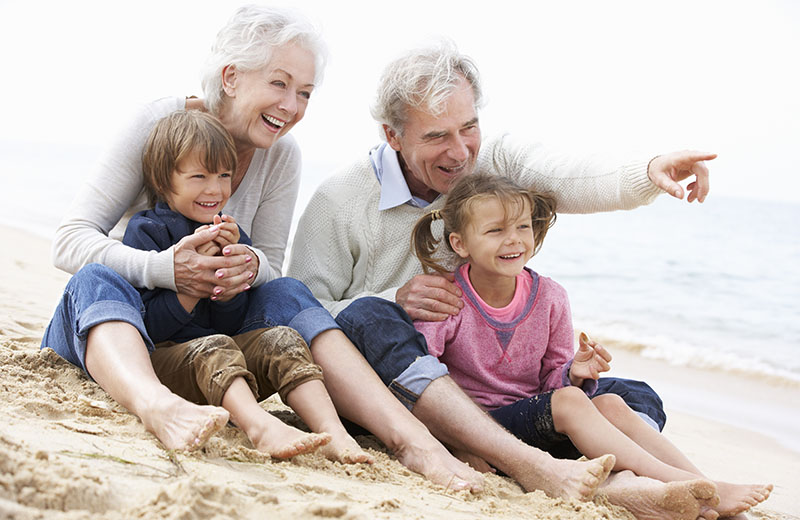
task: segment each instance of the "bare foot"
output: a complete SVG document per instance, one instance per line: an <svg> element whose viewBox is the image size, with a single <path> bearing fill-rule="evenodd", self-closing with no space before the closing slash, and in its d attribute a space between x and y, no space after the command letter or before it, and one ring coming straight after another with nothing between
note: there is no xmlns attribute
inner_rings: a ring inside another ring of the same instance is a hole
<svg viewBox="0 0 800 520"><path fill-rule="evenodd" d="M428 435L429 438L417 437L420 442L407 442L394 448L395 455L401 463L409 469L421 474L434 483L455 490L469 490L476 493L483 490L483 476L451 455L449 451L433 437Z"/></svg>
<svg viewBox="0 0 800 520"><path fill-rule="evenodd" d="M766 485L750 485L726 483L717 481L716 484L720 498L720 503L715 509L721 517L729 517L740 514L768 498L773 488L772 484Z"/></svg>
<svg viewBox="0 0 800 520"><path fill-rule="evenodd" d="M449 449L454 456L477 471L483 473L496 473L496 469L494 468L482 458L469 452L455 449L451 447Z"/></svg>
<svg viewBox="0 0 800 520"><path fill-rule="evenodd" d="M346 464L366 463L370 464L374 463L374 458L360 447L356 441L348 434L345 432L342 434L331 434L331 441L320 449L321 453L330 460L337 461Z"/></svg>
<svg viewBox="0 0 800 520"><path fill-rule="evenodd" d="M712 508L718 504L719 498L715 484L709 480L699 479L666 483L645 477L639 477L629 471L623 471L610 476L606 484L599 490L599 495L606 497L610 503L627 508L638 520L694 520L700 517L708 520L712 520L716 515Z"/></svg>
<svg viewBox="0 0 800 520"><path fill-rule="evenodd" d="M539 459L536 464L528 465L525 470L513 475L526 491L542 490L551 497L562 498L574 498L585 501L592 499L598 488L607 478L616 461L614 455L607 454L597 458L586 461L580 461L557 459L551 457Z"/></svg>
<svg viewBox="0 0 800 520"><path fill-rule="evenodd" d="M193 450L199 448L215 433L225 426L229 418L229 413L225 409L214 406L202 406L191 403L172 393L156 401L154 406L141 413L140 418L146 429L158 438L167 449L174 450Z"/></svg>
<svg viewBox="0 0 800 520"><path fill-rule="evenodd" d="M267 454L274 458L283 459L290 458L297 455L313 452L318 448L327 444L331 441L331 435L327 433L307 433L285 424L276 418L273 420L261 425L253 431L246 431L252 443L257 450Z"/></svg>

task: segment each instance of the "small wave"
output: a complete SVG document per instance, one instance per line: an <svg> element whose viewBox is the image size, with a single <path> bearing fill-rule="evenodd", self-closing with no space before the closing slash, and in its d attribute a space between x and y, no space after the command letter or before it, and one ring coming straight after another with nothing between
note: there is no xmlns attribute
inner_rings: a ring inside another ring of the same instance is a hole
<svg viewBox="0 0 800 520"><path fill-rule="evenodd" d="M767 360L742 355L738 353L719 351L662 335L637 332L620 323L593 323L584 321L579 328L576 322L576 330L591 331L591 336L606 343L613 348L620 348L638 354L644 358L663 361L675 366L681 366L727 372L767 379L773 384L778 384L800 389L800 374L794 371L779 367Z"/></svg>

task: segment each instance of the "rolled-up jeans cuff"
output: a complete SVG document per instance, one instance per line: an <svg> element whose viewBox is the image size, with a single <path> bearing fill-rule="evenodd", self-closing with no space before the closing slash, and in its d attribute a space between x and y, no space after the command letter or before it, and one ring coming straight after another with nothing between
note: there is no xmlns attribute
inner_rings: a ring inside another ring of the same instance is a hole
<svg viewBox="0 0 800 520"><path fill-rule="evenodd" d="M646 423L653 428L658 432L660 432L660 430L659 426L650 416L645 413L637 411L633 411L640 416L645 423Z"/></svg>
<svg viewBox="0 0 800 520"><path fill-rule="evenodd" d="M438 378L449 374L448 368L435 357L431 355L427 355L418 358L410 365L396 378L389 384L389 388L398 399L410 410L412 410L417 400L431 382Z"/></svg>
<svg viewBox="0 0 800 520"><path fill-rule="evenodd" d="M311 307L303 310L296 314L287 325L298 332L309 346L314 338L319 334L327 330L334 329L340 329L340 327L327 310L323 307Z"/></svg>
<svg viewBox="0 0 800 520"><path fill-rule="evenodd" d="M80 361L84 370L88 375L85 364L86 344L90 330L97 325L108 322L115 321L125 322L135 327L140 333L148 351L152 353L155 347L146 330L141 314L137 309L126 303L113 300L106 300L93 303L78 318L76 334L81 342L80 348L81 354Z"/></svg>

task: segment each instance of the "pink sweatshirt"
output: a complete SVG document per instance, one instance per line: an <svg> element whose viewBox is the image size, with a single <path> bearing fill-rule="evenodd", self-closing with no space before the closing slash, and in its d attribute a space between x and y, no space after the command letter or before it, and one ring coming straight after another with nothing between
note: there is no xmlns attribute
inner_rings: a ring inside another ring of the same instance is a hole
<svg viewBox="0 0 800 520"><path fill-rule="evenodd" d="M494 409L540 393L570 385L568 372L574 353L574 339L568 298L565 290L557 283L526 268L520 276L531 276L530 293L519 314L506 322L497 321L491 317L468 282L468 263L456 271L456 282L463 292L464 307L458 314L440 322L415 321L414 325L426 338L430 354L439 358L448 367L451 377L478 403L487 409ZM588 379L584 384L584 390L592 394L597 384ZM517 283L517 291L524 284Z"/></svg>

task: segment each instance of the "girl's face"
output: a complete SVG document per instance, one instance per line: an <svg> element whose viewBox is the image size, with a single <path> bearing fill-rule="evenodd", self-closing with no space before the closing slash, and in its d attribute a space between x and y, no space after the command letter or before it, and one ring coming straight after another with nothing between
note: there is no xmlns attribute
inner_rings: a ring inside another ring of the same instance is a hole
<svg viewBox="0 0 800 520"><path fill-rule="evenodd" d="M532 257L534 250L534 239L531 222L532 209L528 200L523 198L505 205L497 197L491 196L471 201L469 221L461 233L451 233L449 239L454 251L462 257L469 260L471 265L470 274L471 279L493 280L515 278L523 269L528 260Z"/></svg>
<svg viewBox="0 0 800 520"><path fill-rule="evenodd" d="M171 181L172 192L167 195L167 203L171 209L194 221L201 223L211 223L214 216L220 212L231 195L231 171L215 172L208 172L199 159L199 155L195 153L181 160L172 174Z"/></svg>
<svg viewBox="0 0 800 520"><path fill-rule="evenodd" d="M230 66L223 71L223 88L227 97L220 111L220 119L233 136L238 148L251 147L267 149L280 137L284 135L303 118L314 87L315 67L314 53L300 46L291 44L274 50L270 62L262 69L251 71L240 71Z"/></svg>

